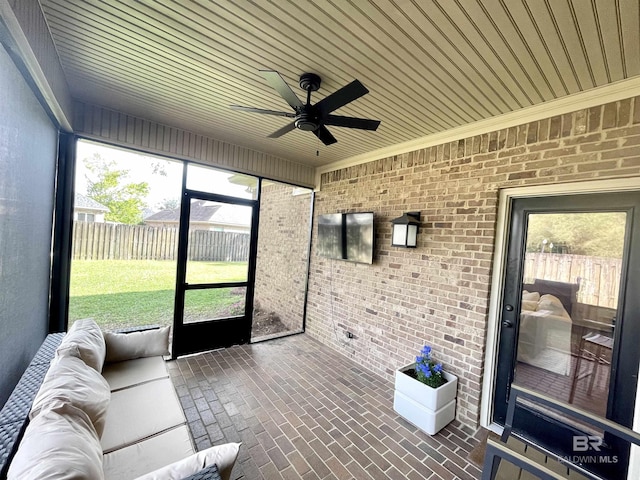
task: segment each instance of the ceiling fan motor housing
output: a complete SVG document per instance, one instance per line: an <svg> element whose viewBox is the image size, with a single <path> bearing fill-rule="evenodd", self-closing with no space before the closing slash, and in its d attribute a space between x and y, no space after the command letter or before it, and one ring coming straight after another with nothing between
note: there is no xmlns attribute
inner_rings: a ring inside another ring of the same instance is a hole
<svg viewBox="0 0 640 480"><path fill-rule="evenodd" d="M294 123L296 128L305 131L314 131L318 129L319 125L319 120L318 116L311 112L303 111L296 118Z"/></svg>

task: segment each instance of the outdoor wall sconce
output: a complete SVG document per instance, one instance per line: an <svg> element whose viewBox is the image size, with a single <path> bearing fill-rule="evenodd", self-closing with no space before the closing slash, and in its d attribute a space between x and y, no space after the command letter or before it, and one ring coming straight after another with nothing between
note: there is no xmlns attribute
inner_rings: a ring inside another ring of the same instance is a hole
<svg viewBox="0 0 640 480"><path fill-rule="evenodd" d="M420 224L420 212L408 212L399 217L390 221L393 225L392 238L392 246L395 246L409 248L415 248L417 244L417 240L418 228Z"/></svg>

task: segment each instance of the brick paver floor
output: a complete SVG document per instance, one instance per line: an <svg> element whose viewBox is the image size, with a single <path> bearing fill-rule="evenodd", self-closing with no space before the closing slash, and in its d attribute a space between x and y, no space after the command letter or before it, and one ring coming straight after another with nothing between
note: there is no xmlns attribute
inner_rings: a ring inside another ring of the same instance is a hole
<svg viewBox="0 0 640 480"><path fill-rule="evenodd" d="M454 422L433 437L424 434L393 412L393 384L365 370L353 361L304 334L251 345L238 346L179 359L168 363L172 378L182 404L198 449L231 441L243 442L232 479L400 479L478 479L481 471L466 458L481 436Z"/></svg>

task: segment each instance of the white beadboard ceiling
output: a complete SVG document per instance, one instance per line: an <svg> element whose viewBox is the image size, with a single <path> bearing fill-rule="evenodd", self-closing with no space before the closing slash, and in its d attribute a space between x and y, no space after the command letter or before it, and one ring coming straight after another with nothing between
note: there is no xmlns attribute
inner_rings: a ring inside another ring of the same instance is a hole
<svg viewBox="0 0 640 480"><path fill-rule="evenodd" d="M160 0L40 0L71 92L74 98L316 167L405 142L640 75L640 9L638 0L297 0L250 1ZM382 123L376 133L329 126L339 143L324 147L312 133L295 130L277 139L266 137L292 120L230 110L232 104L284 111L292 110L257 72L264 69L277 70L304 102L304 92L297 86L300 73L313 72L322 76L322 88L312 96L313 103L358 78L371 92L333 114L379 119Z"/></svg>

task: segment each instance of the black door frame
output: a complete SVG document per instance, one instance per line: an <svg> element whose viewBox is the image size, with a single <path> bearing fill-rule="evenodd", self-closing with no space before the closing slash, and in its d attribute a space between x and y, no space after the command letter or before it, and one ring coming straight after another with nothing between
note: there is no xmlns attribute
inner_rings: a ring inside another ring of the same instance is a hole
<svg viewBox="0 0 640 480"><path fill-rule="evenodd" d="M256 199L246 199L194 190L186 188L187 164L183 172L183 189L181 206L174 310L172 358L183 355L246 343L250 340L254 299L260 202L262 179L258 177L258 193ZM230 204L248 206L252 208L248 270L246 282L211 283L190 285L186 283L186 274L188 251L190 206L193 198ZM187 324L183 324L185 292L189 290L223 288L246 287L244 316L218 319Z"/></svg>
<svg viewBox="0 0 640 480"><path fill-rule="evenodd" d="M49 316L49 333L66 332L68 325L68 314L71 273L73 228L73 209L75 188L76 149L78 138L75 134L59 132L58 137L58 150L56 176L56 182L52 247Z"/></svg>
<svg viewBox="0 0 640 480"><path fill-rule="evenodd" d="M640 242L640 192L594 192L589 195L552 195L541 197L529 197L519 196L510 199L506 222L507 229L505 266L502 285L504 289L497 311L499 329L492 406L492 422L503 424L510 387L513 377L515 365L522 283L524 247L528 213L600 211L623 211L628 213L619 302L621 309L617 317L628 321L616 322L615 337L615 348L611 368L611 377L607 411L607 417L626 426L632 425L636 393L638 365L640 358L640 327L632 325L633 311L637 311L637 299L632 295L627 299L624 293L637 291L640 274L640 255L632 249L632 242ZM568 427L556 420L525 408L515 420L529 432L553 439L563 434L571 435L584 433ZM613 453L618 455L622 465L628 464L628 447L620 444ZM558 452L569 456L574 452ZM563 448L559 441L557 449ZM511 311L506 305L514 306Z"/></svg>

